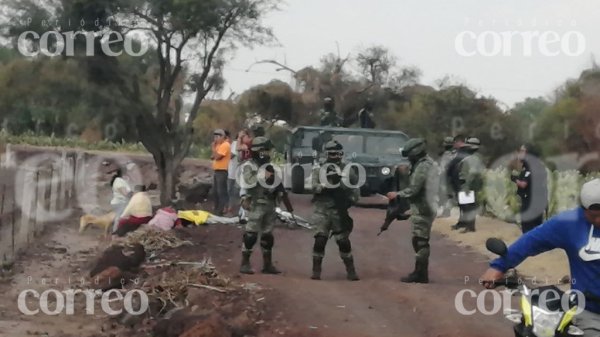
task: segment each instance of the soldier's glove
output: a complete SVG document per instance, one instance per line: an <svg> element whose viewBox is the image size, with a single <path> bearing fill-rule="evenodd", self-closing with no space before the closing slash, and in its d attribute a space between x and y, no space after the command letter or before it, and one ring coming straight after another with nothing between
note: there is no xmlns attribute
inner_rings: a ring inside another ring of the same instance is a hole
<svg viewBox="0 0 600 337"><path fill-rule="evenodd" d="M251 203L251 199L250 196L246 195L245 195L241 197L240 202L241 207L245 210L248 211L250 210Z"/></svg>

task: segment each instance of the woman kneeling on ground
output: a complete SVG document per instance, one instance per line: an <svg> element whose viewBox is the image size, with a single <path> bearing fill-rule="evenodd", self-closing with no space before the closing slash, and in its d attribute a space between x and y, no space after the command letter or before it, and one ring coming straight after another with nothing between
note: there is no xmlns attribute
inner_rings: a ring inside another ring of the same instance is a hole
<svg viewBox="0 0 600 337"><path fill-rule="evenodd" d="M117 230L112 234L122 237L128 233L137 230L141 225L146 224L151 220L153 216L152 203L146 192L146 188L142 185L139 185L134 188L134 194L131 198L127 206L122 213L119 219Z"/></svg>

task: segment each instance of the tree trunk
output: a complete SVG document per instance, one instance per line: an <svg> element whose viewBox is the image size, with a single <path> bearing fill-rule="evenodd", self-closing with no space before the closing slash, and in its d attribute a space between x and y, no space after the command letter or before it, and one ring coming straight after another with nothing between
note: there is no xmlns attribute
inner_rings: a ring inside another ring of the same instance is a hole
<svg viewBox="0 0 600 337"><path fill-rule="evenodd" d="M161 207L168 206L175 197L175 189L177 169L181 163L176 161L173 157L165 155L164 153L161 153L159 158L154 157L157 164L159 180L160 198Z"/></svg>

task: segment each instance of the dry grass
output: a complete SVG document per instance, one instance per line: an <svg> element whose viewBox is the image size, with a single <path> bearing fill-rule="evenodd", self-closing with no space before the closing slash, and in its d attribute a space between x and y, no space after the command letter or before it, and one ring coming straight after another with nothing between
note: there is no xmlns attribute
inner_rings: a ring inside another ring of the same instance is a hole
<svg viewBox="0 0 600 337"><path fill-rule="evenodd" d="M491 259L497 256L487 250L485 244L486 240L491 237L496 237L502 239L509 245L518 239L522 233L518 225L504 222L496 219L485 217L478 217L476 224L476 233L460 233L460 231L454 231L449 228L457 222L458 215L458 211L456 208L450 218L440 218L435 221L433 227L433 231L441 234L454 241L460 246L470 249ZM553 250L534 257L529 258L517 268L520 274L526 275L528 277L536 277L537 282L557 283L559 279L566 275L570 275L568 262L566 254L561 250Z"/></svg>

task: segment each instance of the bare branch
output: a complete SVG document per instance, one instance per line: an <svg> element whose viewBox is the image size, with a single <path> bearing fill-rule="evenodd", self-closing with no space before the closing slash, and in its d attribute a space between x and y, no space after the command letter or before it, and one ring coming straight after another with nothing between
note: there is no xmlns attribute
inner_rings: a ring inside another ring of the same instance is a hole
<svg viewBox="0 0 600 337"><path fill-rule="evenodd" d="M297 74L297 71L275 60L263 60L252 63L246 70L246 72L249 72L254 65L261 64L273 64L281 68L276 69L276 71L280 71L285 70L290 72L295 75Z"/></svg>

